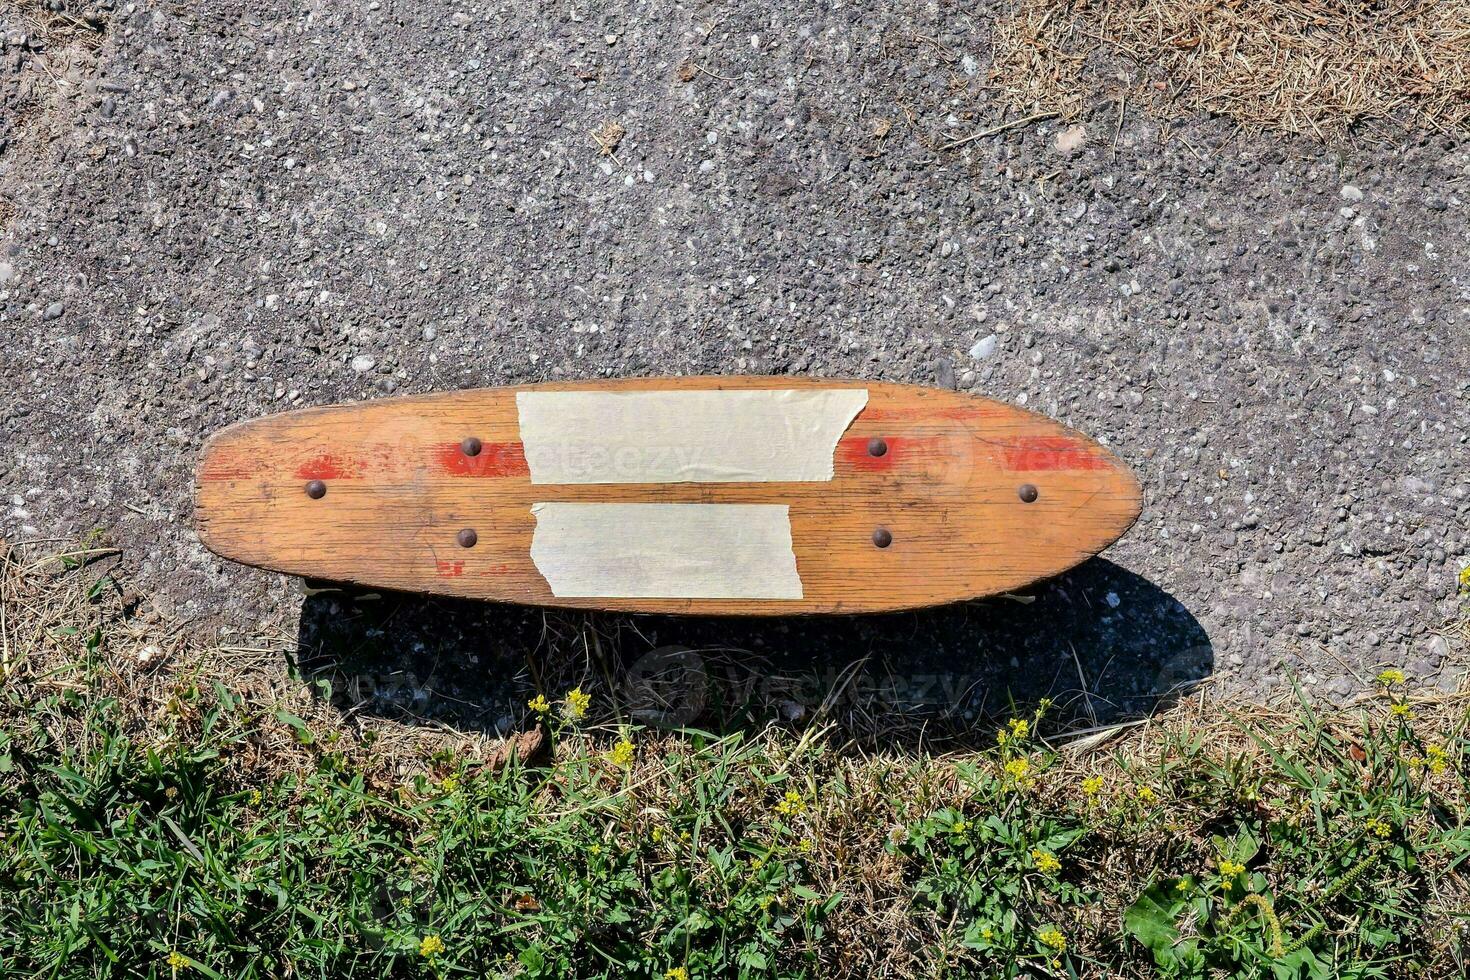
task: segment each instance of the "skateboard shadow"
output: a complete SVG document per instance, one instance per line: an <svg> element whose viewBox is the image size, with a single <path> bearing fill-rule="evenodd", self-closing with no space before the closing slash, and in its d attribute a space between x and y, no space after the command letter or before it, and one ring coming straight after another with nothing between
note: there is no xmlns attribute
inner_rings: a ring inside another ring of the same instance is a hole
<svg viewBox="0 0 1470 980"><path fill-rule="evenodd" d="M860 743L888 745L942 742L958 747L993 739L995 718L1029 710L1046 697L1052 724L1083 729L1146 716L1172 703L1213 670L1213 650L1205 630L1184 605L1151 582L1107 560L1094 559L1019 596L1007 596L913 612L847 617L722 618L568 612L411 595L365 595L332 589L308 594L299 623L298 667L310 678L330 680L331 698L342 710L490 733L508 734L532 724L525 702L542 690L553 700L576 685L594 695L594 715L647 725L715 730L829 722Z"/></svg>

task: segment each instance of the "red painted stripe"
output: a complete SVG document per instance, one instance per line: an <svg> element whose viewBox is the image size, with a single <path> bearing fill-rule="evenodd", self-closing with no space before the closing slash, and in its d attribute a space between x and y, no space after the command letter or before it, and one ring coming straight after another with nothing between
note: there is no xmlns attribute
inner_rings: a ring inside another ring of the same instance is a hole
<svg viewBox="0 0 1470 980"><path fill-rule="evenodd" d="M465 561L461 560L448 561L444 560L436 560L436 566L438 575L446 578L462 576L464 572Z"/></svg>
<svg viewBox="0 0 1470 980"><path fill-rule="evenodd" d="M529 471L524 454L523 445L519 442L483 443L481 452L477 456L471 457L464 454L458 442L438 446L435 452L436 462L441 472L451 476L494 478L529 476Z"/></svg>
<svg viewBox="0 0 1470 980"><path fill-rule="evenodd" d="M214 450L204 460L199 473L200 482L212 482L248 478L252 473L251 468L235 454Z"/></svg>
<svg viewBox="0 0 1470 980"><path fill-rule="evenodd" d="M1065 436L1035 436L1015 438L998 444L1003 467L1013 471L1090 470L1106 469L1111 464L1089 443Z"/></svg>
<svg viewBox="0 0 1470 980"><path fill-rule="evenodd" d="M870 436L842 438L839 442L836 460L847 467L865 472L880 472L889 470L903 462L914 453L929 451L935 442L933 438L923 438L896 436L880 436L887 444L887 452L881 456L871 456L868 451Z"/></svg>
<svg viewBox="0 0 1470 980"><path fill-rule="evenodd" d="M305 480L318 479L325 480L361 478L365 473L367 468L365 461L359 458L329 453L324 453L306 460L296 471L297 478Z"/></svg>

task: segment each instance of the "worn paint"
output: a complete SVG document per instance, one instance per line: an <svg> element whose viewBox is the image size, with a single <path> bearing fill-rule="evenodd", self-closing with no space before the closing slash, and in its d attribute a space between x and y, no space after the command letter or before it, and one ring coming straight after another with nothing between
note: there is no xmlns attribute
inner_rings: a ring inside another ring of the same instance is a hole
<svg viewBox="0 0 1470 980"><path fill-rule="evenodd" d="M343 454L322 453L308 459L299 466L295 473L297 479L309 480L314 479L327 480L350 479L360 478L366 474L368 468L366 463L362 458Z"/></svg>
<svg viewBox="0 0 1470 980"><path fill-rule="evenodd" d="M208 454L202 461L198 471L198 481L203 482L213 482L247 478L258 473L258 470L234 453L217 450Z"/></svg>
<svg viewBox="0 0 1470 980"><path fill-rule="evenodd" d="M524 477L529 475L522 444L518 442L501 442L497 443L482 443L480 454L472 457L463 453L460 443L445 444L435 448L434 457L437 469L448 476L489 478Z"/></svg>
<svg viewBox="0 0 1470 980"><path fill-rule="evenodd" d="M1109 461L1086 443L1068 437L1034 436L1007 440L997 445L1000 462L1005 469L1022 472L1063 470L1086 471L1103 470L1111 465Z"/></svg>

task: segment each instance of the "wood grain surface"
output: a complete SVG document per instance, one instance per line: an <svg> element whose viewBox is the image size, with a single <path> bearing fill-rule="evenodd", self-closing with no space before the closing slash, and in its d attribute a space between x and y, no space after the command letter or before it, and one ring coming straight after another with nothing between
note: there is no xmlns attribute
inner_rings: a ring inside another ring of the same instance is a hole
<svg viewBox="0 0 1470 980"><path fill-rule="evenodd" d="M1140 511L1140 487L1127 468L1099 444L1049 419L1002 403L950 391L887 383L770 377L700 377L550 384L466 391L302 410L241 423L216 433L202 450L196 473L196 520L200 538L213 552L236 561L292 574L381 588L555 606L698 614L856 613L918 607L1011 591L1065 570L1103 549L1128 529ZM797 388L866 388L868 403L838 442L830 482L532 485L520 441L515 391ZM535 525L530 506L539 501L738 503L787 503L803 598L786 600L571 598L554 596L529 555ZM481 440L480 454L468 457L460 446L469 436ZM888 452L873 457L867 447L873 437L884 439ZM313 500L304 487L321 480L326 494ZM887 548L873 544L878 527L892 534ZM477 542L467 549L456 538L472 528ZM1034 502L1021 499L1028 484L1037 490Z"/></svg>

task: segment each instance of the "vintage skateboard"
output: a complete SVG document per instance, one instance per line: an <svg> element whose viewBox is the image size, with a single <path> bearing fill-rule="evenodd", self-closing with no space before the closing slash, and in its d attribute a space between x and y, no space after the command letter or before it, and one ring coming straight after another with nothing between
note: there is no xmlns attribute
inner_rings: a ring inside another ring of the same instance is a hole
<svg viewBox="0 0 1470 980"><path fill-rule="evenodd" d="M237 424L214 435L202 450L196 474L196 521L202 542L224 558L292 574L381 588L552 606L692 614L857 613L925 606L1013 590L1068 569L1118 539L1140 513L1140 485L1103 446L1045 417L979 397L901 384L774 377L695 377L513 386L294 411Z"/></svg>

